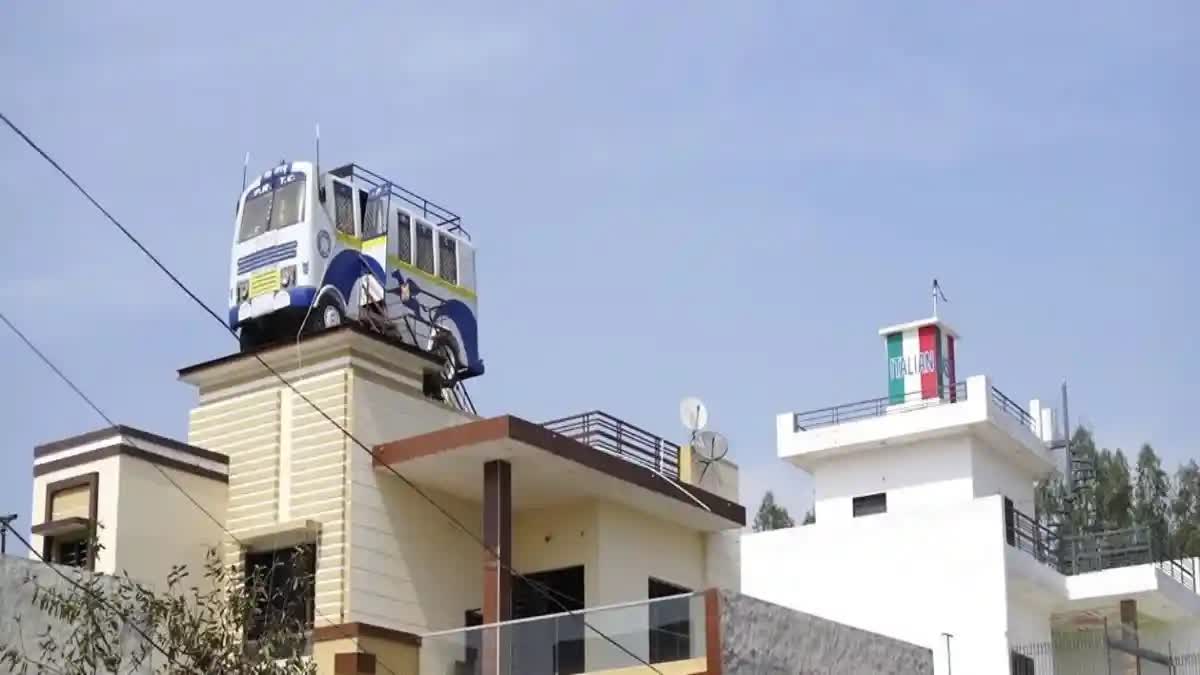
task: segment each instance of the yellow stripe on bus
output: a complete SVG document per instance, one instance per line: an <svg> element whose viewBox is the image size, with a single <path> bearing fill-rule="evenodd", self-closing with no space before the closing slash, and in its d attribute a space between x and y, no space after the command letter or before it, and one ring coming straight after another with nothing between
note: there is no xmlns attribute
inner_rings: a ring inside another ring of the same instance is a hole
<svg viewBox="0 0 1200 675"><path fill-rule="evenodd" d="M451 283L439 277L430 274L401 259L397 256L388 254L387 259L389 266L400 267L421 278L441 286L446 289L461 295L473 301L477 301L477 296L475 292L462 286Z"/></svg>
<svg viewBox="0 0 1200 675"><path fill-rule="evenodd" d="M353 236L337 230L336 235L337 241L346 247L355 250L361 250L362 244L361 240Z"/></svg>

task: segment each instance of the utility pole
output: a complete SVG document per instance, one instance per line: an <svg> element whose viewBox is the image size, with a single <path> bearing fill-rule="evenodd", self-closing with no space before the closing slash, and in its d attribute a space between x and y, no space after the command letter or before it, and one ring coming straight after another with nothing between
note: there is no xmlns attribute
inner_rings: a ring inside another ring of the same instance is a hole
<svg viewBox="0 0 1200 675"><path fill-rule="evenodd" d="M943 632L942 634L946 640L947 671L947 675L952 675L952 669L951 648L950 641L953 636L952 634Z"/></svg>
<svg viewBox="0 0 1200 675"><path fill-rule="evenodd" d="M12 523L18 516L18 514L15 513L4 516L0 516L0 555L6 554L6 538L7 532Z"/></svg>

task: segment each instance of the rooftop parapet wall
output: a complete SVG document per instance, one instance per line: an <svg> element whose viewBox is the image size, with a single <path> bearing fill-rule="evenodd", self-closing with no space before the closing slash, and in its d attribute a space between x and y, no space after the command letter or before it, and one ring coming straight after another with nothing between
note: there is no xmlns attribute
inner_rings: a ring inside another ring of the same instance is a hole
<svg viewBox="0 0 1200 675"><path fill-rule="evenodd" d="M1055 466L1041 436L1040 421L997 389L986 376L974 376L947 392L944 397L893 404L885 397L803 413L785 413L777 417L777 455L807 470L825 461L861 450L918 443L928 439L967 433L982 439L1033 475L1040 477Z"/></svg>

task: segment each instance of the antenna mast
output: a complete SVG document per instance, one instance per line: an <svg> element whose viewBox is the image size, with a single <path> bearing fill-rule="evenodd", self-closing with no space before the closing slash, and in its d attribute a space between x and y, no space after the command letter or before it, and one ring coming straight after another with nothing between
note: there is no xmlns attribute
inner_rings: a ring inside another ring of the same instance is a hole
<svg viewBox="0 0 1200 675"><path fill-rule="evenodd" d="M241 191L244 191L246 182L250 153L247 151L245 154L243 166Z"/></svg>
<svg viewBox="0 0 1200 675"><path fill-rule="evenodd" d="M320 134L319 123L315 123L315 150L316 154L315 161L316 168L315 175L319 177L320 175Z"/></svg>
<svg viewBox="0 0 1200 675"><path fill-rule="evenodd" d="M932 289L931 289L933 304L933 318L938 319L938 313L939 299L942 301L949 302L945 296L939 284L938 280L934 277L932 284Z"/></svg>

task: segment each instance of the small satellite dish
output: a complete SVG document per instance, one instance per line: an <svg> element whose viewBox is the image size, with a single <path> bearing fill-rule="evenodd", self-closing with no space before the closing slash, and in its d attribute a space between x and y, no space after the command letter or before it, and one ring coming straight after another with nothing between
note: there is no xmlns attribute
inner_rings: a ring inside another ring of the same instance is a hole
<svg viewBox="0 0 1200 675"><path fill-rule="evenodd" d="M698 397L687 397L682 400L680 404L680 418L682 423L685 428L694 433L703 429L707 424L708 412L703 402Z"/></svg>
<svg viewBox="0 0 1200 675"><path fill-rule="evenodd" d="M691 445L699 460L707 464L722 460L727 454L729 450L728 440L720 433L706 430L696 433Z"/></svg>

